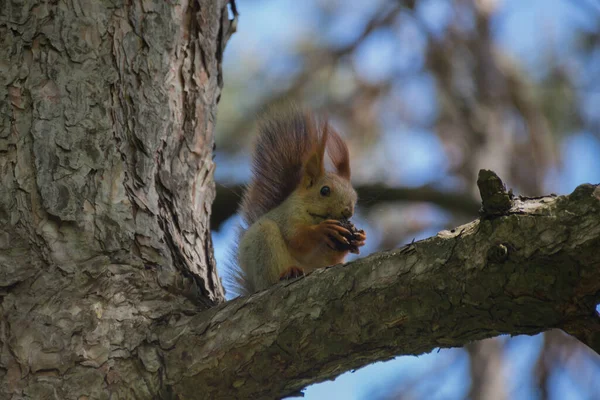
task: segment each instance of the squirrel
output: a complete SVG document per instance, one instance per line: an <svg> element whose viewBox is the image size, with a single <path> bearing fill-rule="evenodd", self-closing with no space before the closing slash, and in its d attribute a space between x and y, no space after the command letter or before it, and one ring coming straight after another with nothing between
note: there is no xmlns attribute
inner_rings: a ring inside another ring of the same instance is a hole
<svg viewBox="0 0 600 400"><path fill-rule="evenodd" d="M340 136L326 120L319 121L314 115L294 108L286 114L272 116L263 120L259 127L252 164L252 178L243 195L240 212L244 226L239 235L237 253L237 265L229 285L240 295L247 295L264 289L283 279L289 279L301 276L318 268L342 263L349 252L358 253L358 247L365 245L366 236L362 230L358 231L348 220L354 213L357 195L350 182L350 165L348 148ZM325 152L330 157L334 171L328 172L325 168Z"/></svg>

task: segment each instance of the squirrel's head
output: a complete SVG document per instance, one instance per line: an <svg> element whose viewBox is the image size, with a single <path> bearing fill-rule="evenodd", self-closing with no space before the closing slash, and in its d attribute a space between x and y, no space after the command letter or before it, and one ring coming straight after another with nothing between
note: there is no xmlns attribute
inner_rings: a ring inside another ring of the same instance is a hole
<svg viewBox="0 0 600 400"><path fill-rule="evenodd" d="M325 122L318 144L310 154L304 165L301 183L297 194L301 199L300 203L305 207L308 214L317 220L334 219L338 220L351 218L357 199L357 195L350 182L350 174L349 153L346 145L341 138L329 125ZM335 171L329 173L325 169L325 149L331 160Z"/></svg>

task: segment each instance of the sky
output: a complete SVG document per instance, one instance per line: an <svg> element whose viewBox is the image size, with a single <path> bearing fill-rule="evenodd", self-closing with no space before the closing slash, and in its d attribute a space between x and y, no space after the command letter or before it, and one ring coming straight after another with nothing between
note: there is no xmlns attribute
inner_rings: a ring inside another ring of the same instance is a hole
<svg viewBox="0 0 600 400"><path fill-rule="evenodd" d="M224 59L226 87L228 72L238 68L259 69L268 64L275 83L295 68L295 57L288 48L300 38L320 30L313 1L281 0L248 1L238 0L239 25L226 50ZM467 354L459 349L438 349L426 355L399 357L391 361L376 363L356 371L343 374L335 380L313 385L304 390L305 399L367 399L377 393L384 393L395 384L412 381L443 365L452 365L448 373L440 375L435 386L415 386L414 398L441 399L465 398L469 387ZM571 4L574 0L500 0L499 23L493 26L496 42L522 64L533 77L543 74L546 63L541 46L548 46L558 56L564 55L572 41L573 24L585 24L589 22L580 9ZM393 177L407 186L416 186L439 180L448 169L441 143L435 134L426 130L410 130L391 127L375 151L385 155L388 148L399 149L399 154L385 156L386 160L391 161L397 174ZM561 169L550 173L545 181L548 192L567 194L582 182L600 183L600 143L598 137L582 130L569 136L559 145L564 163ZM399 43L393 35L384 32L367 41L356 53L356 62L366 79L376 81L384 78L396 68L411 68L407 61L418 63L424 43L407 25L409 37L415 38L407 43ZM512 369L499 372L506 375L512 399L537 399L538 395L531 386L533 363L541 347L540 336L512 338L507 350L505 367ZM327 27L323 40L343 43L351 41L367 14L383 1L346 0L341 21ZM432 78L419 75L414 81L398 89L408 94L418 105L420 118L429 119L436 113ZM217 155L216 181L243 181L248 178L248 157L229 159ZM446 0L426 0L418 12L434 32L441 31L449 16ZM217 265L222 267L228 255L228 247L233 239L233 228L238 221L234 218L223 225L220 231L213 233ZM560 374L552 378L557 399L586 399L572 379ZM582 93L592 112L600 105L600 94ZM223 97L220 105L240 107L254 99L230 99ZM241 58L254 60L242 66L237 62ZM424 232L428 236L436 232ZM247 57L257 54L261 57Z"/></svg>

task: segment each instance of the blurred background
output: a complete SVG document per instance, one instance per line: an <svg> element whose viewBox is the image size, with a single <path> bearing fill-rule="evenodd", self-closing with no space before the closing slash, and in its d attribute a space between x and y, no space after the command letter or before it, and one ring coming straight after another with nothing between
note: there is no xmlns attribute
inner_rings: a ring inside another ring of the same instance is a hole
<svg viewBox="0 0 600 400"><path fill-rule="evenodd" d="M493 169L516 194L532 196L551 193L566 194L582 183L600 183L600 0L238 0L239 24L226 49L224 61L224 88L219 107L216 142L217 194L212 220L215 254L222 276L238 220L234 214L243 184L249 179L249 163L256 118L266 109L292 101L319 112L327 112L336 128L347 138L351 155L353 182L359 193L359 208L354 223L367 231L368 241L361 255L400 246L477 218L479 203L476 181L479 168ZM401 357L341 375L337 380L311 386L303 392L310 399L600 399L600 358L572 338L557 330L534 336L500 337L471 344L460 349L443 349L418 357Z"/></svg>

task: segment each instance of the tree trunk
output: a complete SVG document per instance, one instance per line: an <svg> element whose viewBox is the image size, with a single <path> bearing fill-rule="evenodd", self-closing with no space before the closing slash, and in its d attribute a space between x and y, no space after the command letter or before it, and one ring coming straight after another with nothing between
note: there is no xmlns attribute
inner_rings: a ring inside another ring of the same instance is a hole
<svg viewBox="0 0 600 400"><path fill-rule="evenodd" d="M147 344L154 339L149 328L168 315L195 312L223 301L223 290L216 273L209 227L210 208L214 197L212 150L216 108L222 85L221 58L231 28L226 1L200 0L175 4L161 0L134 2L107 1L71 2L4 1L0 7L0 324L1 398L56 398L65 399L108 398L111 393L119 398L153 398L165 395L158 352Z"/></svg>

